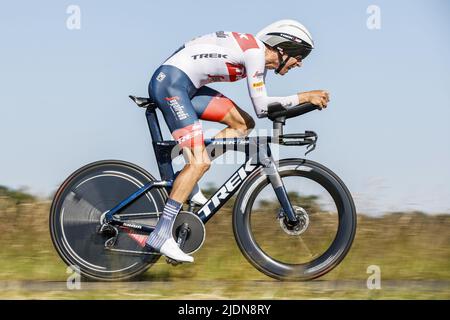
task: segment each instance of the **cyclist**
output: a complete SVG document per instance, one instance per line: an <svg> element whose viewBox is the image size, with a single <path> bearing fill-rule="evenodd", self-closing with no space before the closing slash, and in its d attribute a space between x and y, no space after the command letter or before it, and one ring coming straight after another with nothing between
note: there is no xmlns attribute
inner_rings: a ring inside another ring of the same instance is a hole
<svg viewBox="0 0 450 320"><path fill-rule="evenodd" d="M227 127L218 133L214 138L226 138L246 136L255 124L251 116L241 109L230 99L205 84L215 82L233 82L247 77L247 86L257 118L267 117L267 107L270 103L278 102L287 107L310 102L322 108L326 107L329 100L329 94L323 90L304 92L282 97L267 96L264 78L268 69L275 70L276 74L284 75L292 68L299 67L314 47L314 43L308 30L299 22L292 20L281 20L267 26L254 36L247 33L227 32L221 31L198 37L186 43L171 55L154 73L149 84L149 95L158 105L172 134L183 150L187 163L176 178L162 215L155 228L146 241L146 246L174 260L182 262L193 262L193 257L184 253L178 246L172 236L172 226L178 213L200 179L210 166L210 160L203 142L202 128L199 119L223 123Z"/></svg>

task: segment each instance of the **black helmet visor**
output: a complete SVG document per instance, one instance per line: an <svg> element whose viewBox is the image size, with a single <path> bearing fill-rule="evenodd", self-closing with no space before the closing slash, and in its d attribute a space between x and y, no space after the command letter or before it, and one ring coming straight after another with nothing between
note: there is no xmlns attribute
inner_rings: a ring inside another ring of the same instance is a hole
<svg viewBox="0 0 450 320"><path fill-rule="evenodd" d="M282 52L288 55L288 56L296 58L296 57L300 56L302 60L306 58L310 53L312 51L312 47L308 44L305 43L301 44L290 42L282 42L284 43L280 43L277 47L281 48L284 51Z"/></svg>

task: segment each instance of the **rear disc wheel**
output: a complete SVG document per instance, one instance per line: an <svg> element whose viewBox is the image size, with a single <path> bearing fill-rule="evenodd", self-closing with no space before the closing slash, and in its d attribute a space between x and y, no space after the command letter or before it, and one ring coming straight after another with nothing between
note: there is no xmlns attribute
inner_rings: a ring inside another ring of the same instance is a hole
<svg viewBox="0 0 450 320"><path fill-rule="evenodd" d="M144 246L148 234L141 233L127 228L116 227L118 232L112 248L118 251L106 250L105 244L115 233L113 229L109 232L99 232L104 215L121 201L125 199L144 185L155 180L150 174L143 169L133 164L121 161L110 160L91 163L78 170L66 179L56 193L51 206L49 223L52 240L57 251L66 264L76 267L82 275L90 279L112 281L128 279L142 273L158 260L159 255L149 254ZM117 213L129 222L150 225L156 225L168 195L164 188L153 188Z"/></svg>

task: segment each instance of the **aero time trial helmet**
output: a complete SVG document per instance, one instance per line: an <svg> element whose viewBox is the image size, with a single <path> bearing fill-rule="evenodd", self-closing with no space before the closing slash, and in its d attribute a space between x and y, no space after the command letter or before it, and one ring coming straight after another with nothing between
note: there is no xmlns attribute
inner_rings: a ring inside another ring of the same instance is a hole
<svg viewBox="0 0 450 320"><path fill-rule="evenodd" d="M288 56L293 57L301 56L302 59L306 58L314 47L314 43L310 34L306 27L294 20L284 19L286 20L280 20L269 25L264 28L256 34L256 37L270 47L282 49Z"/></svg>

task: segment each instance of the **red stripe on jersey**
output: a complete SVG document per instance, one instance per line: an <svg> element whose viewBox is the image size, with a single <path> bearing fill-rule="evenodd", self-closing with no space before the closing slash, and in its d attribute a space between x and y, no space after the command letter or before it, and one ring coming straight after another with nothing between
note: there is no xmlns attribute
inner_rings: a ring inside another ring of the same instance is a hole
<svg viewBox="0 0 450 320"><path fill-rule="evenodd" d="M164 99L167 101L175 100L179 100L179 97L177 96L173 96L175 97L165 97Z"/></svg>
<svg viewBox="0 0 450 320"><path fill-rule="evenodd" d="M249 49L254 48L259 48L259 47L253 35L249 34L243 33L232 32L233 35L240 47L244 52Z"/></svg>
<svg viewBox="0 0 450 320"><path fill-rule="evenodd" d="M228 98L219 93L219 94L213 97L208 104L205 110L202 114L200 118L204 120L219 122L226 116L231 109L235 107L235 104Z"/></svg>

